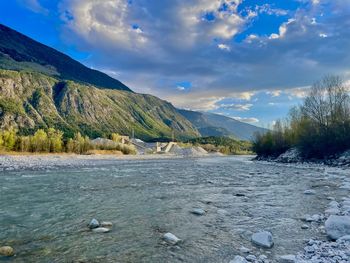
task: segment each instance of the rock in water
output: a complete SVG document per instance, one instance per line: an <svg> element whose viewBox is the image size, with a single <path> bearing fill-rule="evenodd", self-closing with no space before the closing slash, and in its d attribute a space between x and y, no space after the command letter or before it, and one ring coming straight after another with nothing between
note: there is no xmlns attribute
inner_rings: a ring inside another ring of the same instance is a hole
<svg viewBox="0 0 350 263"><path fill-rule="evenodd" d="M6 256L9 257L14 256L14 249L12 247L8 246L2 246L4 247L0 247L0 255Z"/></svg>
<svg viewBox="0 0 350 263"><path fill-rule="evenodd" d="M174 245L180 242L182 240L180 239L173 234L171 233L167 233L163 235L163 238L166 242L171 244Z"/></svg>
<svg viewBox="0 0 350 263"><path fill-rule="evenodd" d="M192 210L191 211L192 214L200 216L205 215L206 212L202 209L198 208L196 208Z"/></svg>
<svg viewBox="0 0 350 263"><path fill-rule="evenodd" d="M93 232L98 233L106 233L110 232L110 229L103 227L99 227L92 229Z"/></svg>
<svg viewBox="0 0 350 263"><path fill-rule="evenodd" d="M272 235L270 232L266 231L262 231L260 232L254 233L251 238L251 241L256 245L266 248L272 248L274 244Z"/></svg>
<svg viewBox="0 0 350 263"><path fill-rule="evenodd" d="M97 219L93 218L95 219L92 219L90 223L88 225L89 228L92 229L97 228L101 225L100 224Z"/></svg>
<svg viewBox="0 0 350 263"><path fill-rule="evenodd" d="M280 257L279 260L280 263L295 263L296 261L296 256L294 255L284 255Z"/></svg>
<svg viewBox="0 0 350 263"><path fill-rule="evenodd" d="M331 215L327 220L325 223L325 226L328 237L333 240L336 240L344 236L349 235L350 235L350 216L341 216Z"/></svg>
<svg viewBox="0 0 350 263"><path fill-rule="evenodd" d="M235 256L235 258L228 263L248 263L248 261L243 257L239 256Z"/></svg>
<svg viewBox="0 0 350 263"><path fill-rule="evenodd" d="M316 191L314 190L308 189L310 190L305 190L304 193L306 195L312 195L316 194Z"/></svg>
<svg viewBox="0 0 350 263"><path fill-rule="evenodd" d="M100 226L103 227L107 227L111 228L113 225L113 223L108 221L104 221L100 223Z"/></svg>

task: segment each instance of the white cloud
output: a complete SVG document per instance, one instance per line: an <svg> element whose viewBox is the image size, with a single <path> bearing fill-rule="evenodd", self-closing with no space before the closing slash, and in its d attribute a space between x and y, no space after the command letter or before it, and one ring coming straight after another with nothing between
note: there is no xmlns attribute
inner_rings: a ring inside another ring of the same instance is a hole
<svg viewBox="0 0 350 263"><path fill-rule="evenodd" d="M30 10L36 13L40 13L46 15L50 14L49 13L49 10L42 6L39 0L17 0L18 2Z"/></svg>
<svg viewBox="0 0 350 263"><path fill-rule="evenodd" d="M306 86L308 87L300 87L288 89L287 88L284 92L289 95L297 98L305 98L308 94L308 93L310 90L310 86Z"/></svg>
<svg viewBox="0 0 350 263"><path fill-rule="evenodd" d="M98 69L102 66L118 73L113 75L138 92L147 92L168 100L179 107L205 110L216 109L223 98L232 98L244 100L240 105L253 100L252 96L260 91L283 90L293 101L306 95L302 88L290 88L307 86L328 73L342 75L349 67L350 55L347 48L350 44L350 34L346 27L350 22L348 0L324 0L316 6L311 5L311 0L299 0L300 8L288 12L287 17L288 21L280 25L279 29L272 35L258 35L254 24L259 22L258 17L251 23L259 14L254 8L244 13L236 9L242 1L222 0L151 1L143 0L132 1L110 0L64 0L60 10L66 26L62 34L68 43L77 45L77 49L91 52L91 57L84 62ZM181 93L182 88L177 89L176 84L184 80L192 82L194 87ZM248 27L252 33L243 41L237 42L235 36ZM228 9L222 12L218 10L223 3L230 4ZM327 40L320 38L320 34L331 33ZM232 52L223 52L227 45ZM211 19L206 19L205 14L210 14ZM278 96L277 91L271 96Z"/></svg>
<svg viewBox="0 0 350 263"><path fill-rule="evenodd" d="M181 86L177 86L176 89L180 91L184 91L185 89L185 87Z"/></svg>
<svg viewBox="0 0 350 263"><path fill-rule="evenodd" d="M242 122L249 123L258 123L259 121L259 119L252 117L244 118L246 117L231 117L234 119Z"/></svg>
<svg viewBox="0 0 350 263"><path fill-rule="evenodd" d="M62 19L64 20L68 28L86 41L94 45L99 43L103 45L108 41L114 45L127 49L138 48L142 47L148 40L141 28L133 28L131 23L129 7L127 1L121 0L87 0L83 1L79 0L65 0L61 6Z"/></svg>
<svg viewBox="0 0 350 263"><path fill-rule="evenodd" d="M218 48L225 51L230 51L231 50L230 46L229 46L225 44L221 44L223 43L219 44L218 43Z"/></svg>
<svg viewBox="0 0 350 263"><path fill-rule="evenodd" d="M283 90L274 90L272 91L267 91L266 94L271 95L273 97L279 97L281 95L282 91Z"/></svg>
<svg viewBox="0 0 350 263"><path fill-rule="evenodd" d="M256 6L255 11L261 14L273 15L278 16L286 16L288 13L288 11L283 9L274 8L269 4L264 4L260 6Z"/></svg>
<svg viewBox="0 0 350 263"><path fill-rule="evenodd" d="M220 108L228 110L247 111L251 110L249 109L254 105L252 104L222 104L221 103Z"/></svg>

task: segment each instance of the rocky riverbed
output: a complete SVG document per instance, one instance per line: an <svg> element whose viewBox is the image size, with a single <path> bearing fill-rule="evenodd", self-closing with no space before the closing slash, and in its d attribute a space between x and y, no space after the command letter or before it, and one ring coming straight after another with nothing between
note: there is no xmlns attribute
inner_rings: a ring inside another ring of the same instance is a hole
<svg viewBox="0 0 350 263"><path fill-rule="evenodd" d="M296 148L292 148L276 157L272 156L259 156L255 158L255 160L272 162L285 163L304 164L325 165L335 167L349 167L350 169L350 150L338 154L332 155L327 158L323 159L307 159L303 158L299 151Z"/></svg>
<svg viewBox="0 0 350 263"><path fill-rule="evenodd" d="M161 159L117 159L113 157L30 156L2 157L0 159L0 203L5 205L0 206L0 247L9 246L14 249L14 255L10 258L0 256L0 261L23 262L223 262L227 263L254 262L264 263L269 262L349 262L349 241L347 235L347 223L337 217L349 216L350 186L350 170L316 165L304 165L252 162L250 157L165 158ZM98 227L91 229L87 226L95 218L100 220ZM338 239L329 242L329 237ZM337 228L338 223L344 224Z"/></svg>

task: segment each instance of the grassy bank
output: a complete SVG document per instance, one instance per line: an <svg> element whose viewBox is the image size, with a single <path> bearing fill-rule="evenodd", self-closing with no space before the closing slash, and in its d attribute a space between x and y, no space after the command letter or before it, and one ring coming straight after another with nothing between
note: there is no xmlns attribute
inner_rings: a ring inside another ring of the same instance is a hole
<svg viewBox="0 0 350 263"><path fill-rule="evenodd" d="M87 154L135 154L136 152L135 148L131 145L121 143L121 137L117 134L111 134L108 143L94 143L88 136L83 136L79 133L74 134L74 138L65 138L62 131L51 128L46 130L42 129L37 130L33 135L19 135L16 129L11 128L7 130L0 131L0 153L13 154L17 153L22 154L33 154L64 153Z"/></svg>

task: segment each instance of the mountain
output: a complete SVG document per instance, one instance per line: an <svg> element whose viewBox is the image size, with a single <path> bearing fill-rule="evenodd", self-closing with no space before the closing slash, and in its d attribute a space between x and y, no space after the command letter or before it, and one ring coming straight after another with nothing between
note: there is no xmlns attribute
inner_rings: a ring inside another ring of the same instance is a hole
<svg viewBox="0 0 350 263"><path fill-rule="evenodd" d="M173 105L154 96L134 93L122 83L98 71L89 69L80 63L53 49L37 42L5 26L0 25L0 129L15 127L23 134L29 134L39 128L53 127L64 131L66 136L71 136L78 131L85 135L92 137L106 136L113 132L129 135L134 131L136 137L146 140L158 138L171 138L173 131L178 139L187 139L200 136L196 128L184 117L177 110Z"/></svg>
<svg viewBox="0 0 350 263"><path fill-rule="evenodd" d="M241 140L249 140L253 138L254 133L259 132L263 133L267 131L266 129L255 126L250 124L244 123L239 121L222 115L210 113L202 112L198 112L186 110L179 110L179 112L195 126L203 137L212 136L231 136Z"/></svg>
<svg viewBox="0 0 350 263"><path fill-rule="evenodd" d="M60 79L69 80L93 85L97 87L120 90L124 90L131 91L128 87L119 81L99 71L91 69L74 60L68 56L54 49L40 43L10 28L0 24L0 68L4 69L33 71L56 77Z"/></svg>

